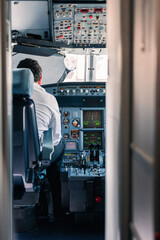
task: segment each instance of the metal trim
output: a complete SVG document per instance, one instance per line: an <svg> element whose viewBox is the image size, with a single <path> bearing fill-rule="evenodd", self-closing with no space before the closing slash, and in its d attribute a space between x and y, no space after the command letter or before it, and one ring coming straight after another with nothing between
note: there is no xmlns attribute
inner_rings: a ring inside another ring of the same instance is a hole
<svg viewBox="0 0 160 240"><path fill-rule="evenodd" d="M154 163L154 159L148 154L146 153L134 143L132 142L130 145L131 150L137 153L141 158L141 160L142 158L144 162L153 167Z"/></svg>
<svg viewBox="0 0 160 240"><path fill-rule="evenodd" d="M157 1L156 14L156 22L157 20L156 29L156 35L157 55L157 63L156 90L156 119L155 123L156 127L155 135L155 178L154 197L155 198L154 205L155 203L154 212L155 228L155 232L160 232L160 204L159 206L160 198L160 187L159 189L160 181L160 150L159 146L160 142L160 127L159 123L160 117L160 48L159 44L160 40L160 18L159 13L160 5L159 1Z"/></svg>
<svg viewBox="0 0 160 240"><path fill-rule="evenodd" d="M137 240L142 240L142 239L139 234L134 224L132 223L130 223L130 228L132 233L136 239Z"/></svg>

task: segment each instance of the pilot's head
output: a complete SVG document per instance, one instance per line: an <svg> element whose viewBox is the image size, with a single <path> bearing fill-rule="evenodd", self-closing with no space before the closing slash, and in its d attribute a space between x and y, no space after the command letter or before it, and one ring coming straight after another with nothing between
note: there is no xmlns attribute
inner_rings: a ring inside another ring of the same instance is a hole
<svg viewBox="0 0 160 240"><path fill-rule="evenodd" d="M38 62L35 60L28 58L25 59L20 61L17 67L18 68L29 68L32 72L34 76L34 82L39 83L37 84L41 84L42 78L42 70Z"/></svg>

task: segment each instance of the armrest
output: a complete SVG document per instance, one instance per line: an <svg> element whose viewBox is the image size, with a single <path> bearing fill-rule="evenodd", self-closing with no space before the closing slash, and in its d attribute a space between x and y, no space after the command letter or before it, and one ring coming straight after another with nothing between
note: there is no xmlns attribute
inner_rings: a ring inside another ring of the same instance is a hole
<svg viewBox="0 0 160 240"><path fill-rule="evenodd" d="M40 156L40 161L44 168L45 168L50 165L51 155L53 150L52 137L52 129L47 130L49 131L44 131L43 137L42 150Z"/></svg>

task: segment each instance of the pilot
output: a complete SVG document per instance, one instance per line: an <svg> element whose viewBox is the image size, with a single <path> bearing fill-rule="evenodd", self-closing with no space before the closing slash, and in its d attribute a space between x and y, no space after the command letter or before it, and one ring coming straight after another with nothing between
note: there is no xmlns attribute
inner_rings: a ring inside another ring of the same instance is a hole
<svg viewBox="0 0 160 240"><path fill-rule="evenodd" d="M32 97L34 101L36 110L36 114L38 127L39 139L44 134L42 133L50 128L52 128L53 138L53 148L58 145L61 139L61 122L59 109L58 104L56 98L52 95L46 92L44 88L40 86L42 81L42 70L40 66L37 61L32 59L27 58L21 61L20 61L17 67L18 68L29 68L32 72L34 76L34 92Z"/></svg>
<svg viewBox="0 0 160 240"><path fill-rule="evenodd" d="M57 164L62 157L64 150L64 144L62 140L61 139L61 120L60 116L59 107L56 98L52 95L46 92L44 88L39 85L41 85L42 77L42 70L38 62L35 60L28 58L25 59L20 61L17 67L18 68L29 68L32 72L34 76L34 92L32 97L34 101L35 105L37 122L38 128L39 138L43 137L43 132L49 129L50 128L52 128L53 142L53 152L50 166L47 169L47 176L52 188L54 193L58 191L59 192L60 190L60 179ZM60 194L60 193L57 193L57 197ZM60 199L58 199L58 205ZM53 205L56 205L55 201Z"/></svg>

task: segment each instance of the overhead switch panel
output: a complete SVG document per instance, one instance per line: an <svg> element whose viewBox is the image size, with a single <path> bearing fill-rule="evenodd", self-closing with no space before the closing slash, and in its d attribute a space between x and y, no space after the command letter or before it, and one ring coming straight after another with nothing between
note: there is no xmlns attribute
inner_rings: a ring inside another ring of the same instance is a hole
<svg viewBox="0 0 160 240"><path fill-rule="evenodd" d="M54 26L54 42L60 45L75 47L105 47L106 45L106 5L104 4L53 4Z"/></svg>

